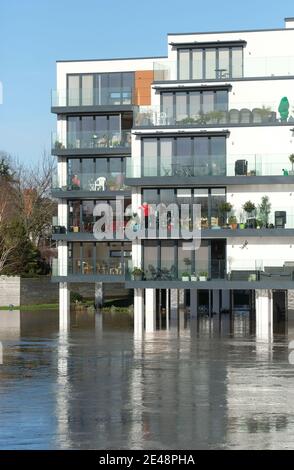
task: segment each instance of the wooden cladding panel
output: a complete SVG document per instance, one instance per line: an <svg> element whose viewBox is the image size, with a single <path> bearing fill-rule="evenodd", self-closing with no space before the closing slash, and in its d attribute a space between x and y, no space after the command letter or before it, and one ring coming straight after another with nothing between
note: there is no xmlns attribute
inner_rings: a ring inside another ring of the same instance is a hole
<svg viewBox="0 0 294 470"><path fill-rule="evenodd" d="M141 71L135 71L135 89L134 104L139 105L151 105L151 85L154 79L154 74L152 70L145 70Z"/></svg>

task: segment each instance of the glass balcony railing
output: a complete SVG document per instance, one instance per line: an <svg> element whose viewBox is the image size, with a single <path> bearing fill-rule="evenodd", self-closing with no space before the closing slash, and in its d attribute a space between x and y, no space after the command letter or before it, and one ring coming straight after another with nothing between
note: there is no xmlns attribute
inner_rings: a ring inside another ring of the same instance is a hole
<svg viewBox="0 0 294 470"><path fill-rule="evenodd" d="M131 132L126 130L120 131L91 131L71 132L67 132L65 140L57 133L52 133L52 149L56 150L71 149L102 149L129 148L131 145Z"/></svg>
<svg viewBox="0 0 294 470"><path fill-rule="evenodd" d="M92 173L75 174L67 178L66 184L62 183L60 178L56 175L53 175L52 180L52 189L55 190L69 191L73 190L77 191L77 190L98 192L111 191L118 191L127 189L127 187L124 183L125 175L121 173L115 172L101 172L96 174Z"/></svg>
<svg viewBox="0 0 294 470"><path fill-rule="evenodd" d="M74 275L78 276L82 275L113 276L124 276L125 272L125 263L120 261L120 257L118 260L104 259L97 259L95 262L94 258L84 258L82 261L80 258L76 258L68 259L68 263L62 263L56 258L52 260L52 276L63 276Z"/></svg>
<svg viewBox="0 0 294 470"><path fill-rule="evenodd" d="M227 110L223 109L213 109L204 111L198 110L192 111L188 114L186 108L180 109L164 109L157 106L140 106L135 109L134 118L134 127L146 127L167 126L176 125L186 127L203 127L217 125L242 125L251 124L249 125L283 124L289 122L294 124L294 111L291 104L294 104L294 100L289 99L290 104L285 107L280 107L280 100L268 103L252 103L248 102L238 103L230 103Z"/></svg>
<svg viewBox="0 0 294 470"><path fill-rule="evenodd" d="M51 99L51 103L52 107L65 107L70 106L74 107L81 106L110 106L131 105L133 102L133 88L128 86L129 87L108 87L92 88L52 90Z"/></svg>
<svg viewBox="0 0 294 470"><path fill-rule="evenodd" d="M242 77L246 78L280 76L290 76L294 75L294 56L282 56L277 57L244 57L243 72ZM162 81L177 80L177 62L174 60L164 59L159 62L154 62L153 66L154 76L154 81ZM215 77L209 80L227 80L235 77L231 77L229 71L224 67L220 67L219 69L215 69ZM198 79L198 81L205 81L204 76L203 79Z"/></svg>
<svg viewBox="0 0 294 470"><path fill-rule="evenodd" d="M172 281L195 282L223 280L230 281L244 281L251 282L274 281L290 281L294 283L294 260L282 261L275 259L253 260L235 259L231 260L217 259L210 262L206 259L196 259L194 266L186 259L186 263L182 261L175 263L172 260L164 261L159 264L158 260L145 260L143 267L134 266L133 261L128 261L126 269L126 279L136 281Z"/></svg>
<svg viewBox="0 0 294 470"><path fill-rule="evenodd" d="M289 154L235 154L226 157L222 155L212 155L180 156L174 157L144 156L143 165L134 165L131 158L126 160L126 177L131 178L154 177L179 177L184 178L206 176L294 176L294 169L289 159Z"/></svg>

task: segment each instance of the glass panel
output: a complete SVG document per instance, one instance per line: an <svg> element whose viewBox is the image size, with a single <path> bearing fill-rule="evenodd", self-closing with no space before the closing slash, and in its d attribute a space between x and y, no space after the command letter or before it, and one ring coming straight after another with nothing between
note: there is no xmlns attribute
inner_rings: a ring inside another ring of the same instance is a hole
<svg viewBox="0 0 294 470"><path fill-rule="evenodd" d="M120 105L121 103L121 74L119 73L109 73L109 92L108 96L109 96L108 100L108 104L113 105Z"/></svg>
<svg viewBox="0 0 294 470"><path fill-rule="evenodd" d="M175 259L175 252L174 247L171 243L166 241L162 241L161 244L161 272L163 279L170 280L168 279L173 279L175 275L175 263L174 265Z"/></svg>
<svg viewBox="0 0 294 470"><path fill-rule="evenodd" d="M194 193L195 203L201 205L201 227L204 228L208 228L209 226L208 213L208 189L204 188L198 188L194 190Z"/></svg>
<svg viewBox="0 0 294 470"><path fill-rule="evenodd" d="M209 256L209 249L208 242L204 241L202 241L200 246L198 250L195 251L195 270L198 275L201 273L207 273L209 276L209 262L208 264Z"/></svg>
<svg viewBox="0 0 294 470"><path fill-rule="evenodd" d="M219 64L218 68L216 72L216 78L222 79L223 78L228 78L230 75L230 67L229 62L230 64L229 55L229 48L219 48Z"/></svg>
<svg viewBox="0 0 294 470"><path fill-rule="evenodd" d="M122 73L122 84L123 88L122 95L122 104L132 104L132 92L134 84L134 73L132 72L124 72L126 73Z"/></svg>
<svg viewBox="0 0 294 470"><path fill-rule="evenodd" d="M179 80L189 80L190 78L190 63L189 65L190 51L188 50L180 50L178 51L179 63Z"/></svg>
<svg viewBox="0 0 294 470"><path fill-rule="evenodd" d="M158 194L156 189L144 189L143 192L143 199L142 197L143 202L144 204L144 202L157 204L158 202Z"/></svg>
<svg viewBox="0 0 294 470"><path fill-rule="evenodd" d="M143 175L146 176L156 176L157 174L157 140L155 139L144 139L143 142L144 149L143 160Z"/></svg>
<svg viewBox="0 0 294 470"><path fill-rule="evenodd" d="M107 158L97 158L96 161L96 174L99 176L106 176L108 172L107 163Z"/></svg>
<svg viewBox="0 0 294 470"><path fill-rule="evenodd" d="M205 53L205 78L208 79L215 79L216 77L216 50L214 49L207 49Z"/></svg>
<svg viewBox="0 0 294 470"><path fill-rule="evenodd" d="M227 111L228 109L228 92L225 90L220 90L215 92L215 101L216 99L215 106L215 110L220 111Z"/></svg>
<svg viewBox="0 0 294 470"><path fill-rule="evenodd" d="M203 51L199 49L196 50L192 50L192 79L196 79L195 80L204 78L203 77Z"/></svg>
<svg viewBox="0 0 294 470"><path fill-rule="evenodd" d="M212 188L211 191L211 226L214 227L221 226L222 224L221 215L219 211L219 207L221 203L225 202L226 198L226 196L225 189L221 188L215 188L217 189Z"/></svg>
<svg viewBox="0 0 294 470"><path fill-rule="evenodd" d="M211 140L211 161L212 159L211 166L212 174L215 175L226 175L226 138L224 137L213 137L209 140Z"/></svg>
<svg viewBox="0 0 294 470"><path fill-rule="evenodd" d="M99 132L100 131L107 131L108 124L107 120L107 116L96 116L95 119L95 130Z"/></svg>
<svg viewBox="0 0 294 470"><path fill-rule="evenodd" d="M173 111L173 94L171 93L163 93L162 96L162 112L165 113L167 121L167 123L172 123L174 114Z"/></svg>
<svg viewBox="0 0 294 470"><path fill-rule="evenodd" d="M185 93L176 93L176 121L179 122L188 117L187 110L187 94Z"/></svg>
<svg viewBox="0 0 294 470"><path fill-rule="evenodd" d="M243 48L239 47L241 48L232 48L232 78L238 78L243 77Z"/></svg>
<svg viewBox="0 0 294 470"><path fill-rule="evenodd" d="M144 261L144 268L147 280L148 279L156 279L158 267L158 261L159 263L158 256L158 248L156 244L151 242L145 242L143 249Z"/></svg>
<svg viewBox="0 0 294 470"><path fill-rule="evenodd" d="M163 176L167 176L171 175L172 156L173 150L173 139L169 138L165 139L160 139L160 159L161 163L160 168L160 175Z"/></svg>
<svg viewBox="0 0 294 470"><path fill-rule="evenodd" d="M201 103L200 99L201 97L200 92L192 92L189 94L190 100L190 117L194 119L197 119L199 116L201 112Z"/></svg>
<svg viewBox="0 0 294 470"><path fill-rule="evenodd" d="M202 92L203 100L203 113L208 113L214 111L214 92L212 91Z"/></svg>
<svg viewBox="0 0 294 470"><path fill-rule="evenodd" d="M80 201L70 201L69 204L69 230L72 231L80 231Z"/></svg>
<svg viewBox="0 0 294 470"><path fill-rule="evenodd" d="M178 268L179 278L181 278L183 274L187 273L190 277L191 274L192 256L192 251L190 250L184 250L185 244L183 241L178 247Z"/></svg>
<svg viewBox="0 0 294 470"><path fill-rule="evenodd" d="M79 75L69 75L68 78L68 106L77 106L81 103L78 102L80 101L79 97L80 93L79 84Z"/></svg>
<svg viewBox="0 0 294 470"><path fill-rule="evenodd" d="M67 147L70 148L79 148L80 146L80 141L78 140L78 136L80 129L80 120L78 116L69 116L67 120L67 131L68 129L67 137Z"/></svg>
<svg viewBox="0 0 294 470"><path fill-rule="evenodd" d="M91 233L93 230L94 219L93 217L94 201L82 201L82 222L83 224L82 231Z"/></svg>
<svg viewBox="0 0 294 470"><path fill-rule="evenodd" d="M195 148L196 158L194 156L194 174L198 176L210 175L209 174L210 169L209 158L209 143L208 139L203 137L204 138L200 137L194 139L195 144Z"/></svg>
<svg viewBox="0 0 294 470"><path fill-rule="evenodd" d="M191 149L192 151L192 138L177 138L176 141L177 150L176 152L176 156L173 157L173 176L191 176L191 171L193 171L193 161Z"/></svg>
<svg viewBox="0 0 294 470"><path fill-rule="evenodd" d="M93 105L93 75L83 75L82 78L82 105Z"/></svg>

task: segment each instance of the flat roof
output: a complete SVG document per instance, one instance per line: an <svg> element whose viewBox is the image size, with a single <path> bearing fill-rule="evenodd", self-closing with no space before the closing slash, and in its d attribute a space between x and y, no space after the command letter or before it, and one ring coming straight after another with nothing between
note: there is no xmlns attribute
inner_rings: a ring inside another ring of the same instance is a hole
<svg viewBox="0 0 294 470"><path fill-rule="evenodd" d="M72 59L60 60L56 60L56 63L63 62L88 62L95 61L93 62L104 61L111 61L130 60L142 60L147 59L145 60L156 59L166 59L169 57L167 56L149 56L145 57L128 57L114 58L94 59Z"/></svg>
<svg viewBox="0 0 294 470"><path fill-rule="evenodd" d="M236 33L247 33L262 32L289 31L294 30L294 28L276 28L272 29L261 29L241 30L234 30L214 31L189 32L181 33L167 33L168 37L170 35L180 35L178 36L185 35L196 35L211 34L215 34ZM290 19L289 17L288 20Z"/></svg>

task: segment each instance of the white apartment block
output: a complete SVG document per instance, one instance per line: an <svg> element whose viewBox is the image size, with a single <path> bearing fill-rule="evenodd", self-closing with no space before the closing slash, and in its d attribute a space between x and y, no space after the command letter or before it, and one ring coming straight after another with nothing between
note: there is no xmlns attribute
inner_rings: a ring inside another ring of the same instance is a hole
<svg viewBox="0 0 294 470"><path fill-rule="evenodd" d="M58 257L53 266L53 280L60 285L60 324L67 327L69 319L69 292L74 283L91 283L97 300L105 284L119 284L134 291L134 328L137 333L155 330L159 312L164 311L164 322L167 328L178 321L178 310L189 305L191 314L207 311L210 315L245 305L256 313L257 327L271 328L273 316L278 312L287 310L289 293L294 287L294 79L294 18L286 18L284 28L271 30L168 34L168 53L166 57L103 60L57 61L57 89L52 96L52 112L57 113L57 129L53 136L52 154L58 157L58 171L53 186L53 194L59 202L54 238L58 241ZM154 212L155 232L150 238L144 215L152 213L152 204L189 204L188 227L193 227L192 204L201 204L201 244L194 249L186 250L188 240L171 233L173 221L168 214L165 238L160 235L157 222L158 213ZM94 214L94 207L103 201L115 210L116 197L123 198L125 214L122 222L116 213L112 227L123 224L122 231L111 239L98 241L93 234L94 225L100 218ZM144 235L134 240L127 239L124 229L126 224L135 225Z"/></svg>

